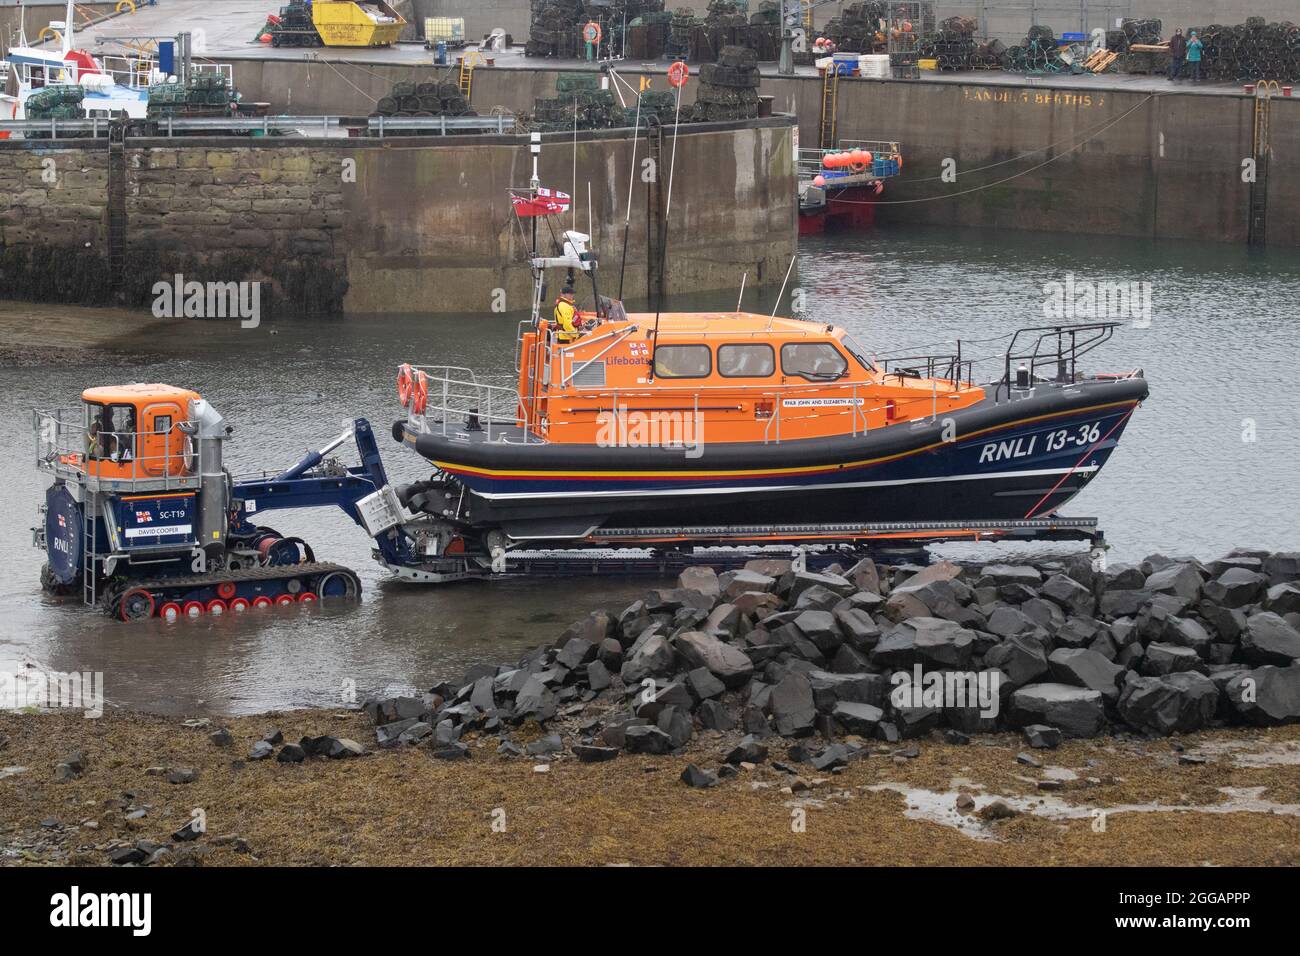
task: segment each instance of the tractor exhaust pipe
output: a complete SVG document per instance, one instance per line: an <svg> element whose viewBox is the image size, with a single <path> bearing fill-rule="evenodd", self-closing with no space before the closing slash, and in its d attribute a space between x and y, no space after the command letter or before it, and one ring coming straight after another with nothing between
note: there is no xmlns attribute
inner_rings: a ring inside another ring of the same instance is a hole
<svg viewBox="0 0 1300 956"><path fill-rule="evenodd" d="M229 487L223 463L223 443L231 432L220 413L204 399L189 401L189 421L181 426L196 444L200 471L199 511L197 538L210 566L224 556L228 531Z"/></svg>

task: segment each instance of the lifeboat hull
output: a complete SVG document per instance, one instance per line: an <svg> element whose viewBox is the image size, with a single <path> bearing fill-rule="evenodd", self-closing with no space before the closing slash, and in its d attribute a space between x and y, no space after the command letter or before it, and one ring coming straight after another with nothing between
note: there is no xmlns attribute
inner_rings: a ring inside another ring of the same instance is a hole
<svg viewBox="0 0 1300 956"><path fill-rule="evenodd" d="M1023 392L988 386L985 400L938 419L904 422L853 435L761 443L708 443L708 438L671 447L601 446L511 441L452 426L423 433L399 426L394 432L465 490L464 521L477 528L500 527L514 538L577 537L599 528L907 521L1011 520L1050 515L1073 497L1095 477L1117 445L1134 409L1148 394L1146 379L1139 377L1044 385Z"/></svg>

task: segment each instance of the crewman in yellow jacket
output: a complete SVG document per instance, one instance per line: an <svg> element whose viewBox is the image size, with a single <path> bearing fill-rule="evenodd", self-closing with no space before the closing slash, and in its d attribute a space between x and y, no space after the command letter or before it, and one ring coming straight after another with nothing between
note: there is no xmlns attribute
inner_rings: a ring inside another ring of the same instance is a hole
<svg viewBox="0 0 1300 956"><path fill-rule="evenodd" d="M560 342L571 342L580 337L581 332L577 324L577 312L574 302L574 294L572 288L566 286L562 291L556 302L554 313L554 319L559 331L557 337Z"/></svg>

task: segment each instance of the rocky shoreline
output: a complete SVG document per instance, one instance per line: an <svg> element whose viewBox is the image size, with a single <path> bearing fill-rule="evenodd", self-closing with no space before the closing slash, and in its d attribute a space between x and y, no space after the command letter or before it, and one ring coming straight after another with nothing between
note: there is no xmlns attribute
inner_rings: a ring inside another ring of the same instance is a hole
<svg viewBox="0 0 1300 956"><path fill-rule="evenodd" d="M372 698L356 709L184 720L143 715L0 714L0 864L173 865L275 863L904 863L981 862L1300 863L1300 726L1300 693L1300 554L1239 551L1211 563L1152 556L1140 564L1097 571L1083 558L1028 565L857 565L812 573L767 560L722 575L696 567L617 613L593 612L514 663L481 665L418 696ZM819 815L812 840L794 822L809 811ZM1094 824L1107 813L1121 815L1109 836Z"/></svg>
<svg viewBox="0 0 1300 956"><path fill-rule="evenodd" d="M1232 725L1268 726L1300 721L1300 554L1239 550L1210 563L1160 556L1099 571L1084 557L1035 565L966 567L945 561L929 565L878 566L870 559L816 573L793 569L788 561L759 560L719 576L708 568L688 568L673 588L656 588L617 615L596 611L513 664L475 666L458 681L438 683L422 696L374 699L365 703L379 746L425 745L440 760L469 756L466 734L497 736L499 753L534 757L566 751L587 762L680 751L702 730L739 737L716 768L689 767L682 779L691 786L711 786L739 765L761 762L779 745L789 745L788 760L820 774L843 766L865 751L867 739L898 743L940 732L948 743L965 743L975 734L1019 729L1030 748L1054 748L1062 738L1091 738L1103 733L1160 736ZM524 750L511 739L511 730L526 721L548 730Z"/></svg>

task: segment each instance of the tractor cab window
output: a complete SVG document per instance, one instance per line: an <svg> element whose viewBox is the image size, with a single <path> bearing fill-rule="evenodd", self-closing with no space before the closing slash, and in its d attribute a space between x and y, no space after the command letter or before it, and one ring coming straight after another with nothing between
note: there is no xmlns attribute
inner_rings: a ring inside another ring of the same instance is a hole
<svg viewBox="0 0 1300 956"><path fill-rule="evenodd" d="M789 343L782 346L781 354L782 372L787 375L793 375L816 381L824 381L838 379L847 372L847 361L835 346L827 342L812 342L810 343Z"/></svg>
<svg viewBox="0 0 1300 956"><path fill-rule="evenodd" d="M135 408L130 405L103 405L96 403L86 403L87 429L86 433L87 455L89 459L122 462L134 460L136 454L136 427Z"/></svg>

